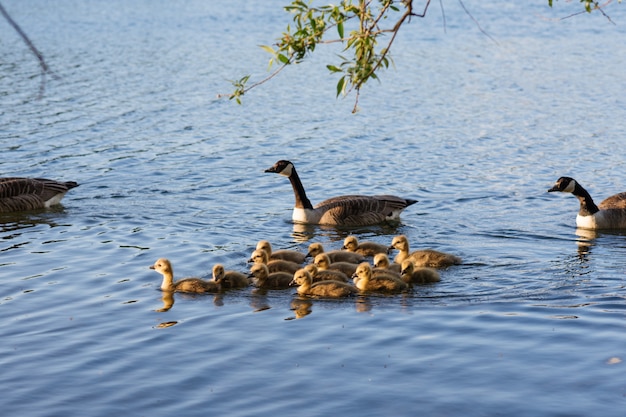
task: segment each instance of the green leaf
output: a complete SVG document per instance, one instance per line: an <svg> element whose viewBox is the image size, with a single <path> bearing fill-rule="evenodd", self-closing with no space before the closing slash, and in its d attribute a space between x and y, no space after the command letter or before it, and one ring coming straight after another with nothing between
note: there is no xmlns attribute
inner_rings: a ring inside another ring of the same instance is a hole
<svg viewBox="0 0 626 417"><path fill-rule="evenodd" d="M337 93L336 97L337 97L342 94L343 90L344 92L345 81L345 77L341 77L337 85Z"/></svg>
<svg viewBox="0 0 626 417"><path fill-rule="evenodd" d="M289 59L284 55L283 54L279 54L278 56L278 60L282 63L284 64L288 64L289 63Z"/></svg>
<svg viewBox="0 0 626 417"><path fill-rule="evenodd" d="M344 35L344 29L343 22L338 22L337 25L337 29L339 37L339 38L343 39Z"/></svg>
<svg viewBox="0 0 626 417"><path fill-rule="evenodd" d="M332 72L341 72L343 71L339 68L333 65L327 65L328 70Z"/></svg>
<svg viewBox="0 0 626 417"><path fill-rule="evenodd" d="M267 45L260 45L260 49L261 48L265 51L273 55L275 55L276 54L275 50L271 47Z"/></svg>

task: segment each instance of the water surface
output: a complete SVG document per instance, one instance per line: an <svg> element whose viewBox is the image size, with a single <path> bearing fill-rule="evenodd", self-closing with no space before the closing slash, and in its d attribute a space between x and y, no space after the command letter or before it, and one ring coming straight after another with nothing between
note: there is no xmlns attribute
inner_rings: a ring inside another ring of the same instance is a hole
<svg viewBox="0 0 626 417"><path fill-rule="evenodd" d="M626 59L622 52L626 15L622 5L609 8L612 24L599 14L558 21L572 9L564 4L551 11L542 0L523 5L464 2L493 41L453 2L445 2L445 28L440 10L432 5L425 19L415 18L397 39L393 68L362 90L359 113L351 115L352 98L334 100L335 79L324 71L336 51L326 51L245 97L242 107L216 97L230 89L228 81L249 73L262 78L268 58L256 45L272 43L289 21L279 2L64 1L2 2L43 53L59 78L50 77L40 100L37 62L7 25L0 25L0 140L2 176L43 176L80 182L59 208L50 211L2 215L0 244L2 367L0 382L7 393L0 402L6 415L273 415L590 416L621 416L626 405L625 348L625 235L575 230L576 198L545 193L559 175L575 176L598 200L625 189L624 166ZM178 277L209 274L214 262L243 272L256 241L269 238L276 248L305 249L313 240L335 250L347 234L388 244L395 234L406 234L414 248L429 247L461 255L465 264L441 272L443 281L398 296L370 296L338 301L298 299L291 290L260 293L248 289L212 296L175 295L173 300L163 299L158 275L147 268L159 257L169 257ZM294 160L312 202L347 193L392 193L420 200L406 211L399 225L349 229L293 226L290 221L293 198L287 179L262 172L280 158Z"/></svg>

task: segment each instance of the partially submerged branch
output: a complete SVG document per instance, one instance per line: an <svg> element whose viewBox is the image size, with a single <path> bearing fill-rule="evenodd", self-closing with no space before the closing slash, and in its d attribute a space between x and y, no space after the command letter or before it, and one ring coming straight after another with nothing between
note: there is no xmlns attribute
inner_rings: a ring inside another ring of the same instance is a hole
<svg viewBox="0 0 626 417"><path fill-rule="evenodd" d="M8 13L2 4L0 2L0 12L8 23L12 26L38 60L41 70L40 77L41 75L41 80L39 92L39 97L43 96L45 90L46 80L46 74L51 74L52 76L56 76L49 67L40 51L35 47L33 43L26 34L21 28L13 19Z"/></svg>

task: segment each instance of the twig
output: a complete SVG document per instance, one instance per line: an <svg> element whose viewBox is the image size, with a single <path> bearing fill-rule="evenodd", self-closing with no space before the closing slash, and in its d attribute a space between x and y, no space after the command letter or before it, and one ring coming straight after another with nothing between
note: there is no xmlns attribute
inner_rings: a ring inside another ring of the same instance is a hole
<svg viewBox="0 0 626 417"><path fill-rule="evenodd" d="M8 13L2 4L0 2L0 12L7 21L14 29L20 36L37 59L41 68L41 82L40 87L39 98L41 98L45 90L46 78L45 79L46 74L50 74L56 76L52 70L49 67L40 51L36 48L32 42L26 34L21 28L12 18Z"/></svg>

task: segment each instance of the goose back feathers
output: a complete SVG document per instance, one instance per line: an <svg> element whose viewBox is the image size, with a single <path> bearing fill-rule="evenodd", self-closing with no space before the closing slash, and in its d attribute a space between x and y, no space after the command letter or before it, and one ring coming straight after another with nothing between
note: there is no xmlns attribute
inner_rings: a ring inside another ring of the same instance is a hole
<svg viewBox="0 0 626 417"><path fill-rule="evenodd" d="M41 178L31 178L10 177L6 178L0 178L0 213L33 210L47 208L60 203L66 192L73 188L78 187L77 183L72 181L64 182Z"/></svg>
<svg viewBox="0 0 626 417"><path fill-rule="evenodd" d="M387 221L398 221L401 212L407 207L417 202L417 200L407 199L391 195L377 195L373 196L357 195L347 195L330 198L314 206L310 203L294 165L290 161L280 160L264 172L279 174L288 177L292 186L295 198L295 205L293 210L292 219L295 223L350 226L361 226L377 224Z"/></svg>
<svg viewBox="0 0 626 417"><path fill-rule="evenodd" d="M575 180L569 177L561 177L556 182L552 188L548 189L548 192L567 192L571 193L578 198L580 205L579 211L576 218L576 223L578 227L588 229L626 229L626 192L616 194L605 199L600 204L596 205L588 192Z"/></svg>

